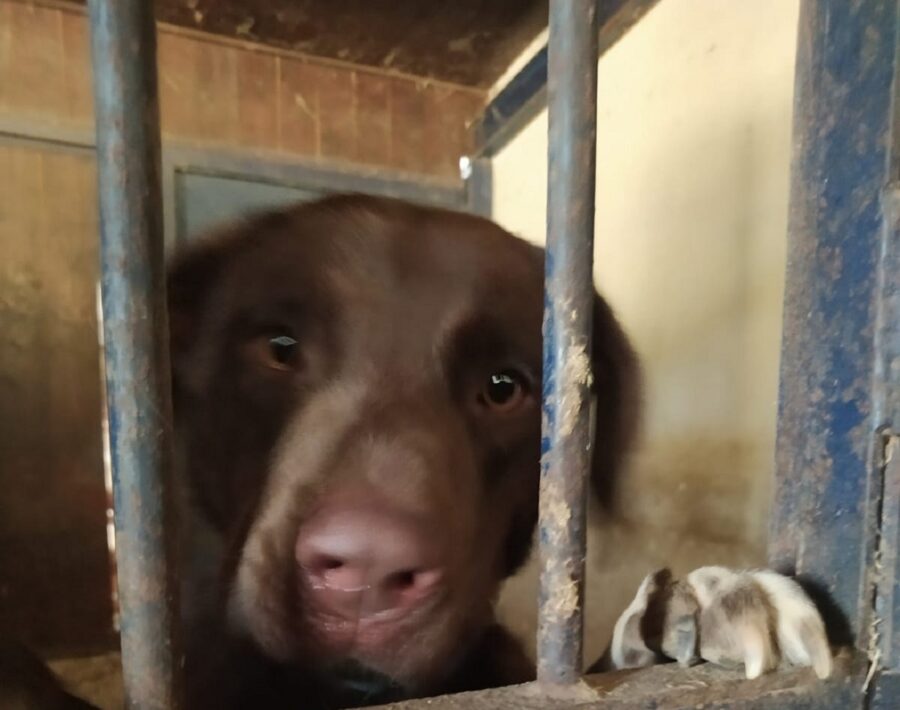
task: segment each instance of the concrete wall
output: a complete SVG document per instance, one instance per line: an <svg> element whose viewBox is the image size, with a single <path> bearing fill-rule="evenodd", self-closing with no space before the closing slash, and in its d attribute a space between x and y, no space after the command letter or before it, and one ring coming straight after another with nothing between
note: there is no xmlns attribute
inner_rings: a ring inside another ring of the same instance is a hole
<svg viewBox="0 0 900 710"><path fill-rule="evenodd" d="M763 562L773 457L785 248L797 0L757 0L753 3L718 0L664 0L599 61L596 280L631 333L646 370L646 427L643 443L633 462L615 518L594 521L589 552L588 653L593 657L605 647L613 622L646 572L666 564L681 572L705 563L752 564ZM545 241L547 117L544 111L494 160L495 218L507 228L535 242ZM505 592L503 619L530 639L534 630L533 567Z"/></svg>

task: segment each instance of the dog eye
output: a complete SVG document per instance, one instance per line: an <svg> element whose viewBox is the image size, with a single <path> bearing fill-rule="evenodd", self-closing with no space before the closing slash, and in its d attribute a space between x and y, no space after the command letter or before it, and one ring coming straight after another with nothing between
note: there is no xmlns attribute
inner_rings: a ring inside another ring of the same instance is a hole
<svg viewBox="0 0 900 710"><path fill-rule="evenodd" d="M524 377L514 370L507 369L491 374L485 382L479 395L479 400L483 405L496 412L505 413L513 410L523 402L527 394Z"/></svg>
<svg viewBox="0 0 900 710"><path fill-rule="evenodd" d="M249 344L249 354L254 361L270 369L282 371L289 371L297 368L299 357L299 344L297 340L286 333L278 333L269 335L263 335L256 338Z"/></svg>
<svg viewBox="0 0 900 710"><path fill-rule="evenodd" d="M269 345L272 362L285 369L292 367L296 355L296 351L298 343L295 339L287 335L280 335L269 339Z"/></svg>

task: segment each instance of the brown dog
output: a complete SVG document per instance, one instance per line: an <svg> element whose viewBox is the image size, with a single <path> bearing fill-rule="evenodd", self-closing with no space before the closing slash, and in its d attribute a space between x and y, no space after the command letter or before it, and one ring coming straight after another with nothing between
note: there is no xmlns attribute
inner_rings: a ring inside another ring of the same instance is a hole
<svg viewBox="0 0 900 710"><path fill-rule="evenodd" d="M516 642L494 622L493 607L500 585L528 556L536 520L539 467L543 253L482 218L359 195L339 196L250 218L187 249L173 264L169 284L177 432L189 522L184 539L185 615L190 629L187 674L192 707L335 707L487 687L529 680L534 669ZM755 599L757 633L744 633L747 613L712 614L735 604L689 584L649 605L645 583L619 625L607 657L610 666L647 665L670 655L685 661L755 659L752 642L776 628L764 667L772 667L782 653L788 661L830 673L830 655L818 612L798 586L768 571ZM594 310L593 367L598 406L592 483L605 503L635 436L639 406L638 370L632 349L605 301L597 295ZM796 635L794 616L817 633ZM656 629L647 612L676 625ZM717 639L729 639L727 652L713 654ZM747 661L747 674L756 674L759 663Z"/></svg>
<svg viewBox="0 0 900 710"><path fill-rule="evenodd" d="M536 518L539 465L543 252L477 217L365 196L336 196L311 204L252 217L187 249L173 264L169 285L177 433L191 502L208 526L187 531L190 538L220 541L218 563L210 545L187 556L193 579L184 593L194 631L188 671L195 702L220 707L265 696L270 704L317 697L323 706L461 690L528 680L533 666L492 618L499 585L527 559ZM637 419L637 371L632 351L606 303L598 296L595 309L594 365L601 447L595 454L594 483L606 498L632 439Z"/></svg>
<svg viewBox="0 0 900 710"><path fill-rule="evenodd" d="M527 559L536 518L539 470L543 253L481 218L372 197L340 196L249 218L186 249L174 262L168 283L179 469L182 608L187 634L186 674L190 708L335 708L508 684L531 679L534 669L516 641L494 622L493 608L500 584ZM831 656L820 615L799 586L772 572L700 568L680 582L661 572L648 576L617 623L610 648L593 670L650 665L671 656L687 666L700 660L743 665L749 677L773 667L782 659L830 675ZM638 374L633 352L606 303L598 295L594 309L593 370L598 397L592 483L606 503L638 426ZM71 701L45 672L12 689L22 697Z"/></svg>

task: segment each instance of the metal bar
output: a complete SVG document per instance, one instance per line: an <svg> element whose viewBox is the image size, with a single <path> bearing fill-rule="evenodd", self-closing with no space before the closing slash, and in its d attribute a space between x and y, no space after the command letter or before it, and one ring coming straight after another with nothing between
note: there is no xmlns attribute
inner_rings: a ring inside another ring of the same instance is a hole
<svg viewBox="0 0 900 710"><path fill-rule="evenodd" d="M174 535L170 511L171 443L171 401L163 255L163 229L160 182L160 139L156 65L156 38L152 4L141 0L89 0L92 43L100 212L103 327L115 514L123 673L128 708L180 708L179 655L175 632L176 603L172 556Z"/></svg>
<svg viewBox="0 0 900 710"><path fill-rule="evenodd" d="M539 530L541 562L538 638L538 681L546 685L571 685L579 680L582 670L583 592L586 533L586 484L590 463L591 324L594 295L592 272L593 257L597 74L597 16L595 0L552 0L550 6L549 39L549 123L548 222L545 282L543 394L543 418Z"/></svg>
<svg viewBox="0 0 900 710"><path fill-rule="evenodd" d="M888 423L876 369L885 340L877 335L879 304L883 288L876 276L885 264L882 192L888 181L894 53L897 40L898 0L804 0L800 15L794 124L794 155L789 226L776 463L776 491L770 539L770 563L777 568L798 573L822 601L834 640L867 649L871 632L873 590L877 569L875 554L881 520L883 426ZM897 271L887 276L896 285Z"/></svg>
<svg viewBox="0 0 900 710"><path fill-rule="evenodd" d="M547 95L548 53L546 45L539 49L525 65L496 95L488 104L477 121L474 129L476 148L474 156L489 157L495 155L517 135L546 105ZM597 5L599 36L598 45L598 55L602 55L627 33L660 0L597 0Z"/></svg>

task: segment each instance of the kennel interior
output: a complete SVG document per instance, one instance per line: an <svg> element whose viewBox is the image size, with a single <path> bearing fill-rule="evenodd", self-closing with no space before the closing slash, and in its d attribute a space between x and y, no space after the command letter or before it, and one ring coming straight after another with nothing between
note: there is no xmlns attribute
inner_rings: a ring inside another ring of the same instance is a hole
<svg viewBox="0 0 900 710"><path fill-rule="evenodd" d="M173 618L165 590L166 512L160 474L169 464L168 444L155 433L165 427L167 366L156 350L162 313L161 266L165 248L207 224L251 207L351 188L497 215L503 152L549 103L548 249L562 267L549 286L583 293L589 283L597 170L598 253L603 255L603 196L620 188L604 179L604 115L594 118L593 87L602 109L611 98L596 66L672 6L702 17L712 6L699 0L552 0L548 47L540 33L548 10L540 3L500 3L506 10L472 16L473 27L459 27L469 15L435 10L435 26L402 25L410 38L385 69L385 47L315 34L299 19L275 13L274 4L225 2L205 16L203 3L164 3L158 29L143 2L90 2L90 21L78 4L1 0L0 7L0 150L9 175L3 188L4 311L3 460L2 624L58 656L115 649L114 602L118 605L126 695L134 707L177 707L177 650L164 632ZM780 673L751 684L703 666L688 672L656 667L622 679L587 677L595 707L654 700L672 707L893 707L900 692L897 544L900 533L900 458L893 456L898 424L900 177L900 131L897 104L900 4L894 0L804 0L796 4L796 71L773 495L766 553L774 567L795 572L827 598L831 627L848 650L838 677L820 684L803 673ZM538 655L541 679L529 701L541 707L567 703L556 691L581 677L581 603L569 617L549 618L543 610ZM547 518L540 524L558 541L542 553L560 563L584 558L583 442L554 439L551 494L562 495L574 521L562 530ZM119 596L110 595L109 552L95 293L97 280L105 285L104 339L113 480L117 492L115 551ZM522 707L521 689L489 691L465 702ZM729 468L736 448L710 450L718 467ZM586 338L585 321L571 331L556 330L561 342ZM430 40L435 27L454 28L446 46ZM733 88L725 81L704 88L727 101ZM96 138L88 57L93 43ZM564 388L557 371L551 356L545 378ZM597 166L593 165L593 125L599 126ZM128 490L138 491L142 505L128 508ZM95 267L101 228L103 270Z"/></svg>

